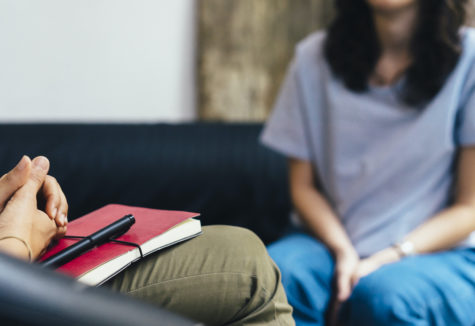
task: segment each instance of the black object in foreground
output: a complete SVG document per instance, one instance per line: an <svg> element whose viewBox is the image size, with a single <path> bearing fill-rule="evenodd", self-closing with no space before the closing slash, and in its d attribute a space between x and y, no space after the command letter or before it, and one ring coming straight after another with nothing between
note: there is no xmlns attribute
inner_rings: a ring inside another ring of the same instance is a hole
<svg viewBox="0 0 475 326"><path fill-rule="evenodd" d="M133 215L129 214L109 225L84 238L76 243L70 246L50 257L40 263L41 266L46 267L57 268L61 266L93 248L114 239L127 232L135 222L135 219Z"/></svg>
<svg viewBox="0 0 475 326"><path fill-rule="evenodd" d="M0 252L0 325L5 326L16 326L20 325L37 326L65 325L72 326L147 326L151 325L174 326L192 326L197 324L172 313L108 290L103 288L89 287L61 274L12 258Z"/></svg>

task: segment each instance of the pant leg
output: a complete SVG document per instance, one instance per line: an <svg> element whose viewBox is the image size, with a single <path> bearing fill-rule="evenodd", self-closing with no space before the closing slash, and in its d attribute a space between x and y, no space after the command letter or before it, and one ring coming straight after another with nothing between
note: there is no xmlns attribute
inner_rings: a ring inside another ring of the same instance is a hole
<svg viewBox="0 0 475 326"><path fill-rule="evenodd" d="M282 274L282 280L289 302L294 309L293 314L296 324L300 326L307 325L325 325L325 314L330 300L333 275L334 263L332 256L325 246L314 238L304 233L297 233L286 237L272 244L268 248L269 253L280 269Z"/></svg>
<svg viewBox="0 0 475 326"><path fill-rule="evenodd" d="M242 228L221 226L203 227L203 235L155 254L130 267L108 283L111 288L185 316L208 325L292 325L291 308L287 302L284 290L280 282L280 273L268 255L264 246L255 234Z"/></svg>
<svg viewBox="0 0 475 326"><path fill-rule="evenodd" d="M382 325L449 326L470 326L475 325L475 249L464 249L433 254L408 257L399 262L384 266L366 277L362 278L355 288L351 297L342 309L342 325Z"/></svg>

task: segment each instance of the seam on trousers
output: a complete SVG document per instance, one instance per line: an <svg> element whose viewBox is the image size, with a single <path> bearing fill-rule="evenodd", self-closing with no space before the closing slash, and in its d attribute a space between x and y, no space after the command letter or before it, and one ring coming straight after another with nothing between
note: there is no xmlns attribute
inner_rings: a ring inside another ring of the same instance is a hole
<svg viewBox="0 0 475 326"><path fill-rule="evenodd" d="M264 305L272 304L273 314L273 322L276 322L277 325L283 326L282 321L282 320L277 318L277 303L276 299L277 293L279 290L279 284L280 284L282 288L281 289L284 293L285 296L285 291L282 285L281 284L281 275L276 266L276 265L273 261L273 265L277 268L276 281L277 283L275 286L275 291L271 292L265 287L264 288L263 284L261 288L263 293ZM259 309L257 309L249 313L251 314L255 313L259 311ZM229 324L234 325L239 321L233 321ZM282 302L282 304L286 303L292 308L288 302L287 300L286 302ZM267 301L266 298L270 298ZM236 315L240 314L238 312ZM292 316L292 313L289 314Z"/></svg>
<svg viewBox="0 0 475 326"><path fill-rule="evenodd" d="M263 296L264 301L264 305L269 303L272 302L273 312L273 321L277 322L278 324L282 326L281 320L277 318L277 312L275 300L271 299L268 301L265 300L266 297L268 297L270 292L265 287L261 287L263 293L264 291L264 298ZM236 316L243 311L242 310L246 309L246 307L243 307L240 311L236 313L236 315L231 318L231 321L227 324L225 325L236 325L242 320L234 320L235 316ZM250 315L259 311L259 309L249 312L249 316Z"/></svg>
<svg viewBox="0 0 475 326"><path fill-rule="evenodd" d="M245 309L246 310L249 304L250 303L246 303L244 306L231 317L229 322L225 325L236 325L234 324L238 322L243 319L236 319L238 315L242 313ZM265 299L265 297L268 292L265 288L262 288L262 289L264 293L264 298L262 299ZM253 313L258 310L253 310L248 313L248 315L254 314ZM257 280L257 277L254 276L253 279ZM262 295L261 296L262 298Z"/></svg>
<svg viewBox="0 0 475 326"><path fill-rule="evenodd" d="M244 273L236 272L216 272L212 273L204 273L192 275L187 275L187 276L170 279L162 281L156 282L128 291L126 292L129 294L157 285L175 281L204 276L217 275L239 275L248 277L253 278L257 278L257 276Z"/></svg>

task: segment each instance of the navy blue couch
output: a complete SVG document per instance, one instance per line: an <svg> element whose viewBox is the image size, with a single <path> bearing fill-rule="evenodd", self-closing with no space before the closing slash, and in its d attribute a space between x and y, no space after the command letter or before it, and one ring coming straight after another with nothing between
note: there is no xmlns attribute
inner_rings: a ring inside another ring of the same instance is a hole
<svg viewBox="0 0 475 326"><path fill-rule="evenodd" d="M227 224L247 227L255 232L267 243L278 238L288 225L288 217L290 206L285 159L260 145L257 140L262 124L186 123L181 124L0 124L0 171L7 172L25 154L30 156L45 155L51 160L51 174L58 179L69 201L71 220L109 203L117 203L164 209L188 210L201 213L202 224Z"/></svg>

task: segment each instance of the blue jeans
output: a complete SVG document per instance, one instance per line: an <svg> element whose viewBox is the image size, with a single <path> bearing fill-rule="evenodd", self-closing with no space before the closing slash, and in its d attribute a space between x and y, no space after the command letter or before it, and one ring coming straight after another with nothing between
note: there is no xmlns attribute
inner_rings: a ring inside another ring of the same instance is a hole
<svg viewBox="0 0 475 326"><path fill-rule="evenodd" d="M350 299L342 306L340 318L343 325L369 326L374 325L406 325L475 326L475 249L471 249L460 249L433 254L408 257L396 263L383 266L378 270L360 280L354 289ZM309 235L302 233L297 233L288 236L270 245L267 250L282 272L282 280L289 302L294 308L294 317L297 325L324 325L326 311L331 300L334 263L333 257L324 245Z"/></svg>

